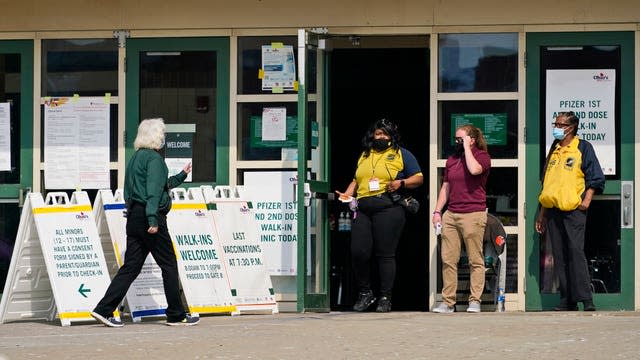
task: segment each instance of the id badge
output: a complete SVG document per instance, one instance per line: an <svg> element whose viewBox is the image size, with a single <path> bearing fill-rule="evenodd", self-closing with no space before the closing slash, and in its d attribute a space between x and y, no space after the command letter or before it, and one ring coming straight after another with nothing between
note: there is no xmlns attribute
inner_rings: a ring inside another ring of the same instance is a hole
<svg viewBox="0 0 640 360"><path fill-rule="evenodd" d="M371 178L369 181L369 191L378 191L380 188L380 184L379 179L375 178Z"/></svg>

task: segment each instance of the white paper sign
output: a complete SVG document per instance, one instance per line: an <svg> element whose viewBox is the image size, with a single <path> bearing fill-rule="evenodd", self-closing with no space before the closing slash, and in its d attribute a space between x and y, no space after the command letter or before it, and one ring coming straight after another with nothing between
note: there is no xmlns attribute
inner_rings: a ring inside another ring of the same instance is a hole
<svg viewBox="0 0 640 360"><path fill-rule="evenodd" d="M297 207L294 201L293 185L297 182L297 173L292 171L274 171L270 172L244 172L244 188L248 198L252 201L256 219L259 227L260 242L264 251L270 275L296 275L297 263Z"/></svg>
<svg viewBox="0 0 640 360"><path fill-rule="evenodd" d="M0 103L0 171L11 171L11 148L10 115L10 103L6 102L4 103Z"/></svg>
<svg viewBox="0 0 640 360"><path fill-rule="evenodd" d="M263 108L262 119L262 141L282 141L286 140L286 108Z"/></svg>
<svg viewBox="0 0 640 360"><path fill-rule="evenodd" d="M554 120L554 115L558 112L574 111L580 119L580 124L577 135L582 139L589 141L593 146L605 176L616 174L615 113L615 95L616 73L614 69L590 69L588 70L547 70L546 109L545 119L546 139L546 154L553 141L551 124Z"/></svg>
<svg viewBox="0 0 640 360"><path fill-rule="evenodd" d="M275 90L273 89L294 90L294 85L296 72L295 69L295 63L293 47L289 45L276 44L272 45L262 45L262 68L263 72L262 85L262 90Z"/></svg>
<svg viewBox="0 0 640 360"><path fill-rule="evenodd" d="M80 97L66 98L51 98L45 101L44 110L45 123L44 130L45 184L46 189L97 189L110 187L109 160L109 131L110 111L109 104L104 97Z"/></svg>

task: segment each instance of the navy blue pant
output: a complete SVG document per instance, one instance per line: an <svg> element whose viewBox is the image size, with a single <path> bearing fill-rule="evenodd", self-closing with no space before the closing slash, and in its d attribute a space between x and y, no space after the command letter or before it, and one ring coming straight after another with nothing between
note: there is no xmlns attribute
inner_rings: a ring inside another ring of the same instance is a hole
<svg viewBox="0 0 640 360"><path fill-rule="evenodd" d="M387 195L359 199L357 215L352 223L351 250L353 269L358 287L360 292L371 290L371 259L374 254L378 266L380 281L380 292L382 296L391 297L396 271L396 251L405 223L405 210L400 205L394 204Z"/></svg>
<svg viewBox="0 0 640 360"><path fill-rule="evenodd" d="M126 226L127 242L124 263L112 281L104 296L93 310L102 316L109 317L113 316L113 312L125 296L131 284L138 276L149 253L151 253L162 272L164 290L168 306L166 310L167 321L179 321L185 318L185 311L181 300L177 262L176 257L167 227L166 214L158 214L158 233L150 234L146 231L149 227L144 205L136 203L129 209Z"/></svg>
<svg viewBox="0 0 640 360"><path fill-rule="evenodd" d="M561 302L569 304L592 299L590 283L591 281L584 249L585 232L587 212L579 210L563 211L554 208L546 210L547 226L546 231L552 247L555 268L559 279Z"/></svg>

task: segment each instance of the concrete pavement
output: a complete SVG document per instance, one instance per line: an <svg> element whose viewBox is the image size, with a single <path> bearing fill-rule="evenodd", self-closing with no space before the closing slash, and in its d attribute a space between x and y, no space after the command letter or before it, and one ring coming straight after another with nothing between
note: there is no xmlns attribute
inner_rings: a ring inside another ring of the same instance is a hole
<svg viewBox="0 0 640 360"><path fill-rule="evenodd" d="M147 320L137 324L127 321L123 328L108 328L96 323L77 324L67 327L60 326L58 322L16 322L0 325L0 359L276 359L536 359L640 359L640 313L632 312L551 312L527 313L517 312L469 314L465 313L441 314L422 312L359 313L349 312L333 312L325 314L309 313L305 314L287 313L272 315L203 316L199 325L191 327L169 327L159 320Z"/></svg>

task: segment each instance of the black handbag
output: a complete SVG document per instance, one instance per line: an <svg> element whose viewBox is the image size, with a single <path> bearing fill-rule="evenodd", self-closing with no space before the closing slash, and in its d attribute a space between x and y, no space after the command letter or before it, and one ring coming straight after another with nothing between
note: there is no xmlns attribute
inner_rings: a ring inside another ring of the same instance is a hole
<svg viewBox="0 0 640 360"><path fill-rule="evenodd" d="M419 210L420 205L419 201L411 196L407 195L403 195L396 192L390 193L392 201L401 205L408 213L412 214L416 214Z"/></svg>

